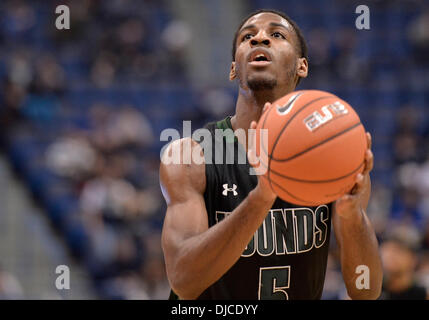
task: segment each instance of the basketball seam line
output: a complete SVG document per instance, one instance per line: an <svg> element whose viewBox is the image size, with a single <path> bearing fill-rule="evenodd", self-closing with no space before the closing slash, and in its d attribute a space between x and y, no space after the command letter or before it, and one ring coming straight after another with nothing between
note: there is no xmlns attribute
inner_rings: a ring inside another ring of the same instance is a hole
<svg viewBox="0 0 429 320"><path fill-rule="evenodd" d="M295 199L306 203L311 206L312 205L314 205L312 203L306 200L299 198L281 186L277 183L271 180L270 176L269 178L270 172L271 171L268 171L268 175L266 177L264 176L269 182L272 190L274 191L273 188L273 184L288 194ZM339 134L337 134L329 138L318 144L319 145L323 144L324 143L333 139L339 135L340 135L362 124L361 123L361 122L358 123L348 128ZM306 150L305 151L305 152L309 151L314 148L310 148ZM269 164L271 160L272 159L269 159ZM360 168L360 167L362 164L358 167ZM263 166L262 162L261 163Z"/></svg>
<svg viewBox="0 0 429 320"><path fill-rule="evenodd" d="M296 113L292 115L290 119L286 122L284 126L281 130L274 143L272 153L281 135L285 129L294 118L302 111L314 102L315 102L322 99L333 97L334 96L323 96L314 99L306 103L306 104L296 111ZM264 119L263 125L262 125L261 129L268 129L270 128L265 128L265 124L270 112L276 107L273 106L268 112ZM268 156L269 154L265 148L265 147L262 139L261 142L262 149Z"/></svg>
<svg viewBox="0 0 429 320"><path fill-rule="evenodd" d="M273 145L273 146L272 150L270 154L263 149L263 150L269 157L268 166L270 166L272 155L279 140L282 134L291 121L303 110L313 103L314 102L324 99L330 98L336 96L330 95L329 96L325 96L314 99L310 101L295 113L287 122L281 130L276 139ZM267 178L269 182L271 187L272 187L270 176L270 171L268 171L268 175ZM261 145L263 146L263 141L261 141Z"/></svg>
<svg viewBox="0 0 429 320"><path fill-rule="evenodd" d="M281 186L277 183L273 181L273 182L270 181L271 183L275 185L282 190L292 197L299 201L307 203L307 205L311 206L315 206L315 204L306 200L299 198L293 194L291 193L283 187Z"/></svg>
<svg viewBox="0 0 429 320"><path fill-rule="evenodd" d="M282 159L270 158L273 160L279 162L286 162L294 159L309 151L322 145L349 131L361 125L361 122L359 122L355 124L338 133L304 150L288 158Z"/></svg>
<svg viewBox="0 0 429 320"><path fill-rule="evenodd" d="M348 177L356 172L364 165L365 161L364 161L355 169L354 169L349 173L343 176L335 178L324 180L305 180L286 176L273 170L270 170L271 172L272 173L283 178L294 181L298 182L307 183L316 183L314 184L321 183L325 183L337 181ZM267 168L267 166L262 162L259 163L265 168Z"/></svg>
<svg viewBox="0 0 429 320"><path fill-rule="evenodd" d="M272 183L282 190L288 194L293 198L294 198L299 201L307 203L307 205L312 206L316 205L315 204L311 202L298 198L298 197L291 193L283 187L278 184L277 183L273 181ZM266 179L269 180L266 176L261 176L261 177ZM275 191L273 189L272 184L271 186L271 188L274 193ZM271 181L269 181L270 183L271 184Z"/></svg>

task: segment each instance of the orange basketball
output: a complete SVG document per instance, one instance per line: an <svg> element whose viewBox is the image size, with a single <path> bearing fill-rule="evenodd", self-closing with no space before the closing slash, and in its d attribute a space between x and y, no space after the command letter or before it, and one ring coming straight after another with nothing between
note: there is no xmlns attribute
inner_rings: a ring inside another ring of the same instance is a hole
<svg viewBox="0 0 429 320"><path fill-rule="evenodd" d="M268 169L262 177L267 179L272 189L279 197L288 202L300 205L313 206L332 202L351 190L354 184L357 174L362 172L364 168L364 158L367 147L366 133L358 115L348 103L333 94L317 90L302 90L293 92L276 101L263 114L258 122L256 134L256 154L260 157L261 165ZM262 138L260 129L267 129L267 138Z"/></svg>

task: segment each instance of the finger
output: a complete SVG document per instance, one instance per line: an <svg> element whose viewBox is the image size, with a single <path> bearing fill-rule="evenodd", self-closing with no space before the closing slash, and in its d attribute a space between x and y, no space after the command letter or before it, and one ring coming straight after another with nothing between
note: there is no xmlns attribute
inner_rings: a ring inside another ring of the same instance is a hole
<svg viewBox="0 0 429 320"><path fill-rule="evenodd" d="M254 121L252 121L250 126L250 130L248 130L248 140L249 138L248 150L247 155L248 153L248 159L250 164L254 165L257 163L255 145L255 141L256 129L255 131L256 126L256 122Z"/></svg>
<svg viewBox="0 0 429 320"><path fill-rule="evenodd" d="M355 184L353 187L350 192L350 195L355 195L359 193L363 190L364 182L364 175L359 173L356 178L355 183Z"/></svg>
<svg viewBox="0 0 429 320"><path fill-rule="evenodd" d="M249 148L247 154L248 160L250 165L255 166L258 162L255 152L253 149L254 148Z"/></svg>
<svg viewBox="0 0 429 320"><path fill-rule="evenodd" d="M263 108L263 112L265 112L269 107L270 109L271 103L270 102L266 102Z"/></svg>
<svg viewBox="0 0 429 320"><path fill-rule="evenodd" d="M249 148L250 149L254 149L255 142L256 130L255 121L252 121L250 125L250 129L248 130Z"/></svg>
<svg viewBox="0 0 429 320"><path fill-rule="evenodd" d="M256 121L252 121L250 125L250 129L256 129L257 126L257 122Z"/></svg>
<svg viewBox="0 0 429 320"><path fill-rule="evenodd" d="M247 153L248 160L250 165L255 166L259 163L258 162L256 158L256 156L252 150L253 149L249 149Z"/></svg>
<svg viewBox="0 0 429 320"><path fill-rule="evenodd" d="M372 137L370 133L368 132L366 132L367 141L368 149L371 149L372 145Z"/></svg>
<svg viewBox="0 0 429 320"><path fill-rule="evenodd" d="M340 199L337 200L342 201L350 201L348 200L352 199L352 195L347 194L343 195Z"/></svg>
<svg viewBox="0 0 429 320"><path fill-rule="evenodd" d="M373 168L374 163L373 159L373 155L372 151L368 149L365 154L365 164L364 169L362 174L365 175L369 173Z"/></svg>

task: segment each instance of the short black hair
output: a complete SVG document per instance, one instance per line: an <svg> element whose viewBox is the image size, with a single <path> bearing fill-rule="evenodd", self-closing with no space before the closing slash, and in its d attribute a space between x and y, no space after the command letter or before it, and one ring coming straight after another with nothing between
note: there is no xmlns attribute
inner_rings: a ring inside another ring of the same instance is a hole
<svg viewBox="0 0 429 320"><path fill-rule="evenodd" d="M289 16L282 12L277 10L271 9L260 9L253 12L243 19L235 33L233 41L232 52L232 61L235 61L235 57L236 49L237 43L236 45L238 35L241 29L247 20L256 15L260 13L272 13L277 15L287 20L293 27L299 42L299 48L300 52L299 53L300 57L305 57L308 61L308 52L307 45L303 36L302 32L294 20L292 20Z"/></svg>

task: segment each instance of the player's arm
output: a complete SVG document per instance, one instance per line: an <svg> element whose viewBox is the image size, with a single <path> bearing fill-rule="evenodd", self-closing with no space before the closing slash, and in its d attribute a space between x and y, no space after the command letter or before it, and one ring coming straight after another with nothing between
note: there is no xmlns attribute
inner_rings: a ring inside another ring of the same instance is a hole
<svg viewBox="0 0 429 320"><path fill-rule="evenodd" d="M369 173L373 166L373 156L370 150L371 146L371 136L367 134L369 148L365 157L365 168L363 173L357 177L355 186L350 194L347 194L335 202L333 209L333 222L334 230L340 252L341 265L343 277L349 297L353 299L377 299L381 292L383 274L381 261L378 248L378 242L374 230L366 212L370 196L371 186ZM364 266L368 267L369 273L369 289L359 288L356 283L357 278L365 271L360 270L356 271L357 266Z"/></svg>
<svg viewBox="0 0 429 320"><path fill-rule="evenodd" d="M182 299L195 299L207 288L221 277L239 258L254 234L265 218L275 199L275 195L258 186L250 192L246 199L226 218L212 227L208 228L208 219L203 195L206 187L205 170L205 164L165 164L161 160L160 171L160 181L162 190L167 203L167 210L162 232L162 245L164 253L168 279L173 290ZM170 145L164 154L171 156L172 148L179 146L186 152L185 139L184 139ZM199 144L191 140L193 153L202 155L202 150Z"/></svg>

